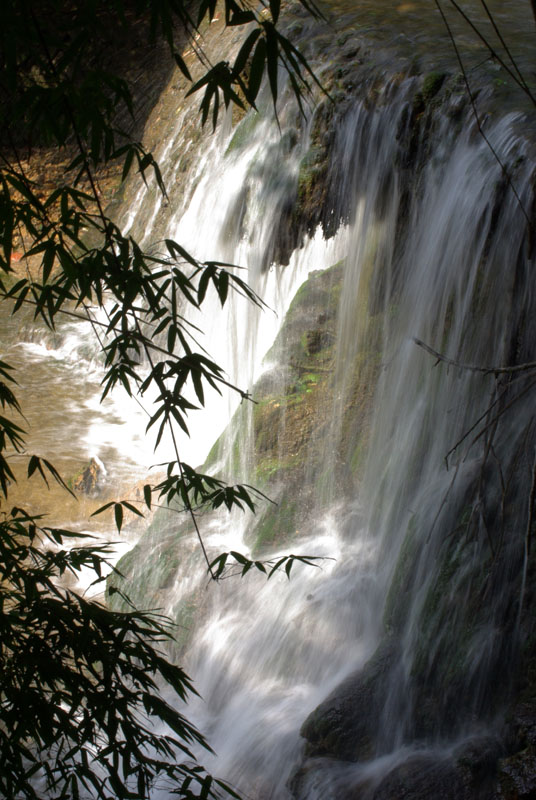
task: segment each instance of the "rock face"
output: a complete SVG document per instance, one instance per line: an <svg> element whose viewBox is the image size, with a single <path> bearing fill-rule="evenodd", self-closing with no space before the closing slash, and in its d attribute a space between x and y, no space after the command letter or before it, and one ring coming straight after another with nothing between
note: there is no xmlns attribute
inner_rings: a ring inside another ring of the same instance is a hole
<svg viewBox="0 0 536 800"><path fill-rule="evenodd" d="M253 557L262 557L275 549L289 547L309 532L310 515L321 495L330 496L330 486L336 483L341 491L352 494L359 483L365 446L369 431L373 393L381 359L377 325L370 337L365 338L360 353L361 371L350 374L345 397L342 426L333 434L333 420L321 411L337 380L336 316L342 283L343 264L339 263L327 269L311 273L294 298L268 359L278 361L277 369L266 372L252 389L253 409L241 405L228 429L215 444L201 470L210 471L226 452L231 454L223 473L236 474L241 443L251 425L252 440L250 474L242 479L259 488L277 504L264 504L252 520L246 535ZM189 520L175 510L159 510L138 544L118 564L122 577L114 574L109 580L110 601L115 608L126 608L116 590L125 591L137 606L163 608L178 624L177 654L182 653L207 611L208 596L203 583L180 599L174 599L173 589L189 578L201 562L197 543L190 540ZM210 517L205 517L204 525L210 524ZM145 577L140 581L140 569Z"/></svg>
<svg viewBox="0 0 536 800"><path fill-rule="evenodd" d="M442 800L528 800L535 796L534 768L536 767L532 747L513 756L505 756L504 745L498 738L482 736L467 740L447 754L443 751L409 754L393 767L367 774L365 770L350 765L337 767L337 776L331 786L338 800L428 800L432 798ZM292 795L299 800L307 800L314 783L311 774L316 759L308 759L295 774L291 782ZM317 760L323 769L328 769L336 763L343 765L343 761L335 762L326 757Z"/></svg>
<svg viewBox="0 0 536 800"><path fill-rule="evenodd" d="M277 362L277 368L265 373L251 391L255 402L249 423L246 409L241 408L227 431L211 450L206 466L219 462L226 451L233 451L250 426L251 447L248 482L258 487L277 503L261 509L247 536L254 555L262 555L275 548L286 547L308 532L308 516L333 494L333 486L338 486L339 496L351 496L359 486L370 428L373 396L381 361L381 313L375 316L363 313L370 323L366 335L362 336L357 347L358 367L345 363L337 341L337 315L343 283L344 264L340 262L325 270L313 272L294 297L277 338L265 360ZM336 416L324 413L334 392L339 392L341 406ZM228 473L234 472L232 458Z"/></svg>
<svg viewBox="0 0 536 800"><path fill-rule="evenodd" d="M300 732L306 740L305 756L328 756L350 761L366 761L375 755L377 747L377 720L382 710L385 691L385 678L392 666L398 651L394 643L386 642L373 656L364 669L349 677L325 700L316 709L305 721Z"/></svg>
<svg viewBox="0 0 536 800"><path fill-rule="evenodd" d="M512 633L516 623L507 613L502 621L504 646L495 649L496 666L490 665L487 684L471 682L464 660L471 634L489 620L489 609L482 602L478 584L472 587L473 594L466 598L468 616L463 614L458 630L455 624L445 633L449 647L434 654L426 651L435 640L422 625L422 650L414 654L410 683L392 681L398 668L403 676L404 655L400 637L403 633L404 595L410 591L408 581L414 580L413 532L409 529L391 588L398 601L398 608L388 598L384 615L385 637L374 655L361 670L345 680L309 716L300 730L305 742L305 762L294 778L292 789L297 800L307 800L310 784L307 777L329 759L362 764L390 752L397 735L430 752L407 759L387 772L379 783L368 779L357 780L348 797L354 800L424 800L432 796L449 800L513 800L536 797L536 694L533 675L535 660L534 637L528 636L519 650L512 649ZM424 616L425 625L429 624L440 596L448 590L448 584L460 564L453 557L454 549L450 546L436 591L436 599L428 598ZM460 726L464 720L467 730L473 730L478 708L478 723L488 723L492 735L459 736ZM386 717L386 709L398 709L389 697L397 686L407 688L397 699L404 713ZM533 630L534 615L531 599L522 620L524 628ZM433 743L450 737L454 742L448 756L439 747L435 753ZM411 721L408 729L397 729L397 720ZM531 583L534 567L533 555L527 568ZM449 619L439 615L436 621L448 626ZM482 713L482 702L488 714Z"/></svg>
<svg viewBox="0 0 536 800"><path fill-rule="evenodd" d="M472 786L469 779L460 768L456 760L425 756L414 756L393 769L379 784L375 789L366 793L370 800L392 800L396 798L403 800L425 800L432 797L438 800L470 800L474 798L483 797L481 793Z"/></svg>

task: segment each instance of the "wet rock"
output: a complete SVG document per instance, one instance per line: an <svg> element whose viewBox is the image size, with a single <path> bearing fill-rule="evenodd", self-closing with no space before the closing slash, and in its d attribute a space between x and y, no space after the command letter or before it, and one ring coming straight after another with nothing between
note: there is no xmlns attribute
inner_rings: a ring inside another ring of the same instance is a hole
<svg viewBox="0 0 536 800"><path fill-rule="evenodd" d="M496 781L497 764L499 759L504 753L504 744L499 737L492 736L478 736L462 742L454 751L453 757L465 783L471 788L472 796L477 797L492 797Z"/></svg>
<svg viewBox="0 0 536 800"><path fill-rule="evenodd" d="M396 645L389 640L383 643L362 670L350 676L324 701L311 713L302 726L301 735L307 740L306 751L307 756L331 756L350 761L366 760L374 754L377 731L377 722L382 708L384 692L384 682L394 662L396 651Z"/></svg>
<svg viewBox="0 0 536 800"><path fill-rule="evenodd" d="M493 795L494 800L534 800L536 796L536 751L533 745L507 758L501 759L498 766L498 786L497 793Z"/></svg>
<svg viewBox="0 0 536 800"><path fill-rule="evenodd" d="M509 752L497 762L496 793L492 796L501 800L522 800L536 797L536 700L530 699L516 704L509 713L507 723L505 727L505 741Z"/></svg>
<svg viewBox="0 0 536 800"><path fill-rule="evenodd" d="M529 745L536 748L536 700L518 703L511 713L509 721L509 731L513 740L517 745L517 749L523 749Z"/></svg>
<svg viewBox="0 0 536 800"><path fill-rule="evenodd" d="M341 800L500 800L514 800L515 794L497 794L497 763L503 749L500 738L482 735L465 740L448 753L431 750L410 754L407 758L396 763L396 755L367 763L352 763L327 757L315 757L307 759L293 775L289 787L295 800L308 800L311 795L315 797L327 796Z"/></svg>
<svg viewBox="0 0 536 800"><path fill-rule="evenodd" d="M334 339L333 335L328 331L316 329L311 331L307 331L305 335L306 341L306 351L308 355L317 354L332 343Z"/></svg>
<svg viewBox="0 0 536 800"><path fill-rule="evenodd" d="M372 793L368 795L371 800L432 800L472 800L475 796L454 763L450 759L440 760L431 756L414 756L396 767L386 776Z"/></svg>
<svg viewBox="0 0 536 800"><path fill-rule="evenodd" d="M73 490L79 493L91 496L99 493L102 489L103 480L106 474L105 468L102 462L96 458L92 458L87 465L73 480Z"/></svg>
<svg viewBox="0 0 536 800"><path fill-rule="evenodd" d="M425 102L429 102L440 90L446 78L446 74L444 73L433 71L427 75L424 79L422 87L422 95Z"/></svg>
<svg viewBox="0 0 536 800"><path fill-rule="evenodd" d="M308 800L312 797L317 798L323 797L336 798L336 800L364 800L371 781L364 778L358 765L327 758L314 758L306 761L292 776L288 787L294 800Z"/></svg>
<svg viewBox="0 0 536 800"><path fill-rule="evenodd" d="M357 56L361 49L361 45L360 41L356 38L350 38L346 43L342 49L341 55L341 59L346 60L355 60Z"/></svg>

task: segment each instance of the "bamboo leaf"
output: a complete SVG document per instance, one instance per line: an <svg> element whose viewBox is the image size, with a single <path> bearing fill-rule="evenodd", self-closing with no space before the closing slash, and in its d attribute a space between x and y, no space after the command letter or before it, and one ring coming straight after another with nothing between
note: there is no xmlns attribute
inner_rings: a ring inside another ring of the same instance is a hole
<svg viewBox="0 0 536 800"><path fill-rule="evenodd" d="M223 307L226 301L228 293L229 283L229 273L223 269L220 273L218 284L218 293L219 297L222 307Z"/></svg>
<svg viewBox="0 0 536 800"><path fill-rule="evenodd" d="M272 23L266 22L263 25L266 37L266 60L268 76L274 109L276 108L278 93L278 63L279 55L277 35L274 27Z"/></svg>
<svg viewBox="0 0 536 800"><path fill-rule="evenodd" d="M248 86L248 101L253 104L258 94L263 76L266 57L266 42L264 37L257 42L251 64Z"/></svg>
<svg viewBox="0 0 536 800"><path fill-rule="evenodd" d="M276 24L279 18L280 10L280 0L270 0L269 4L270 6L270 10L274 24Z"/></svg>
<svg viewBox="0 0 536 800"><path fill-rule="evenodd" d="M144 516L143 513L132 504L127 501L121 501L121 505L136 515L142 517Z"/></svg>
<svg viewBox="0 0 536 800"><path fill-rule="evenodd" d="M91 514L91 516L95 516L100 514L104 512L110 508L115 505L114 501L111 501L102 506Z"/></svg>
<svg viewBox="0 0 536 800"><path fill-rule="evenodd" d="M250 56L252 50L261 33L261 28L255 28L249 35L244 42L235 60L233 67L233 73L235 76L240 75L243 71Z"/></svg>
<svg viewBox="0 0 536 800"><path fill-rule="evenodd" d="M183 74L187 79L191 81L192 79L191 75L186 64L184 60L179 53L175 52L174 54L174 58L177 65Z"/></svg>
<svg viewBox="0 0 536 800"><path fill-rule="evenodd" d="M123 508L121 503L116 502L114 505L114 511L115 521L118 532L120 532L122 527L123 519Z"/></svg>
<svg viewBox="0 0 536 800"><path fill-rule="evenodd" d="M151 510L152 491L151 487L149 484L145 484L143 488L144 498L146 504L149 510L150 508Z"/></svg>

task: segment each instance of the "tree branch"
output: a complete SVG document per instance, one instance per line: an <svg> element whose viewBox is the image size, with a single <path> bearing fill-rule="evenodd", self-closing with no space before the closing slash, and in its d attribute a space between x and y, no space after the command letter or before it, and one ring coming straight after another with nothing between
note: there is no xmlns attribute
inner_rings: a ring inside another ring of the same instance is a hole
<svg viewBox="0 0 536 800"><path fill-rule="evenodd" d="M460 369L477 373L497 375L502 374L513 374L523 372L527 372L536 369L536 361L528 362L519 365L499 367L500 366L490 366L486 367L465 363L449 358L435 350L418 338L412 337L415 344L437 359L437 363L442 362Z"/></svg>

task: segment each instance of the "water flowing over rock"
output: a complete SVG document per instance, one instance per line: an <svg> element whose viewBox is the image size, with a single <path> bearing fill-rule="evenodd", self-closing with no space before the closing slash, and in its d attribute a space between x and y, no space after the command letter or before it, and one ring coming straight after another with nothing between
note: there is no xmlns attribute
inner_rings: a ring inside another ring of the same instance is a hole
<svg viewBox="0 0 536 800"><path fill-rule="evenodd" d="M236 381L252 391L256 404L227 405L232 420L222 433L224 412L208 410L216 420L205 468L256 485L278 504L259 507L256 518L204 516L205 541L212 557L229 548L265 558L291 552L327 557L320 569L301 568L292 578L226 580L209 588L190 525L172 509L159 512L137 547L124 558L109 587L125 589L139 605L161 608L179 624L175 656L185 662L203 699L192 703L191 711L218 754L208 766L258 800L511 799L534 796L536 715L533 514L536 435L533 370L519 367L535 360L534 254L531 227L534 205L534 120L517 111L499 112L492 82L482 77L477 111L486 122L486 140L480 136L456 68L441 55L436 70L424 59L416 70L409 39L379 49L371 63L375 32L356 33L347 10L336 36L321 30L314 40L339 61L321 69L335 102L324 97L305 124L289 101L281 110L282 134L256 115L246 116L232 132L222 128L215 147L197 167L186 200L160 214L160 202L141 192L131 207L128 225L157 239L162 225L196 254L249 265L250 282L280 314L266 325L256 311L234 303L227 318L201 319L210 351ZM177 160L166 154L186 150L180 125L161 152L166 179L177 177Z"/></svg>

